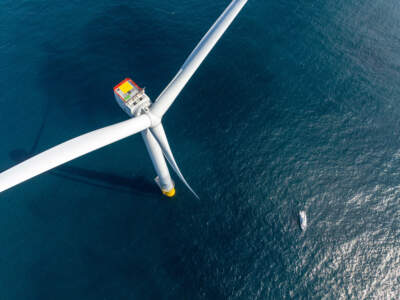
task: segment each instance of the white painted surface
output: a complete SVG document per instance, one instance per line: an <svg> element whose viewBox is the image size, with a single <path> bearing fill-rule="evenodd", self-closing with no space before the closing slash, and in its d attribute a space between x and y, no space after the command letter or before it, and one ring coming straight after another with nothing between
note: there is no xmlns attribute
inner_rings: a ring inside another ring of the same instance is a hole
<svg viewBox="0 0 400 300"><path fill-rule="evenodd" d="M161 123L156 126L151 128L150 129L153 135L162 149L164 155L175 172L181 180L186 186L195 196L195 197L199 199L199 197L187 182L181 172L175 160L169 145L165 132Z"/></svg>
<svg viewBox="0 0 400 300"><path fill-rule="evenodd" d="M171 178L164 156L160 147L158 143L148 128L147 130L142 131L142 136L156 172L158 176L159 180L160 188L166 191L170 191L174 188L174 184Z"/></svg>

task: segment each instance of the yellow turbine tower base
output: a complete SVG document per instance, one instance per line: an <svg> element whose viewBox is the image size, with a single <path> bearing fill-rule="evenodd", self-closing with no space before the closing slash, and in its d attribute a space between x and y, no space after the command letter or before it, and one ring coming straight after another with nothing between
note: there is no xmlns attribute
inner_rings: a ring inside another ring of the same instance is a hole
<svg viewBox="0 0 400 300"><path fill-rule="evenodd" d="M162 190L162 193L166 196L171 198L175 196L176 192L175 188L172 188L170 191Z"/></svg>

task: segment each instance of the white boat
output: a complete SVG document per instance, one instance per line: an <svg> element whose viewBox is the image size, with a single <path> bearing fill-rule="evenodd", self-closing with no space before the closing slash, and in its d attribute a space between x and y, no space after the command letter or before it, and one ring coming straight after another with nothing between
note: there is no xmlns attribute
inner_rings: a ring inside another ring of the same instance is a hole
<svg viewBox="0 0 400 300"><path fill-rule="evenodd" d="M305 231L307 228L307 219L306 212L304 211L300 211L299 214L300 222L300 226L303 231Z"/></svg>

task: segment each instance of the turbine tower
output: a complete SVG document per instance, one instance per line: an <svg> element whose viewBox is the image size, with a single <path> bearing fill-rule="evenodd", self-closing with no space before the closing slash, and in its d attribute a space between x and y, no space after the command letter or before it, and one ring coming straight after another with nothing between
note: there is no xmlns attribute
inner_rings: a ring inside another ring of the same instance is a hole
<svg viewBox="0 0 400 300"><path fill-rule="evenodd" d="M128 77L114 88L114 94L118 103L131 119L90 132L58 145L31 158L5 171L0 174L0 193L10 188L60 165L98 149L137 133L141 132L143 138L157 174L156 181L164 195L172 198L175 194L175 185L170 175L165 158L180 179L195 196L199 198L184 178L176 162L169 145L162 123L162 118L203 61L233 21L247 2L247 0L233 0L205 35L186 60L173 79L153 103L142 89Z"/></svg>

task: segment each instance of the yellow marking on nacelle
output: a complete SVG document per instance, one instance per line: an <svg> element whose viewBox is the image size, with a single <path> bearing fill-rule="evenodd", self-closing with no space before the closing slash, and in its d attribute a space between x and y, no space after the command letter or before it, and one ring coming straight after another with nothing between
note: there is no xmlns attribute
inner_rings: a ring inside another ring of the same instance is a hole
<svg viewBox="0 0 400 300"><path fill-rule="evenodd" d="M126 82L119 86L119 89L125 94L134 88L133 87L129 82L130 81L126 81Z"/></svg>

